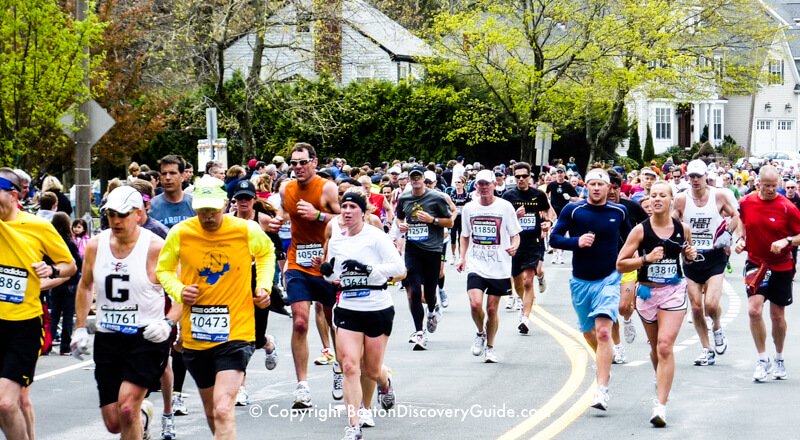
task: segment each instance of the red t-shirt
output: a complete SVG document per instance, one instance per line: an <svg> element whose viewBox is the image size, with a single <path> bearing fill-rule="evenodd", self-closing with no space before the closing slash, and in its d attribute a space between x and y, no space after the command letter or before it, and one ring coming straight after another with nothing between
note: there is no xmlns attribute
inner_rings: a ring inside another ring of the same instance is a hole
<svg viewBox="0 0 800 440"><path fill-rule="evenodd" d="M740 219L744 223L749 261L759 265L763 262L767 263L771 270L780 271L788 271L793 269L794 265L791 255L791 246L787 246L777 255L770 251L771 244L776 241L800 234L800 212L797 207L782 195L778 195L775 200L763 201L756 192L743 197L740 202Z"/></svg>
<svg viewBox="0 0 800 440"><path fill-rule="evenodd" d="M381 194L370 192L369 197L369 203L375 207L375 213L380 216L383 210L384 196Z"/></svg>

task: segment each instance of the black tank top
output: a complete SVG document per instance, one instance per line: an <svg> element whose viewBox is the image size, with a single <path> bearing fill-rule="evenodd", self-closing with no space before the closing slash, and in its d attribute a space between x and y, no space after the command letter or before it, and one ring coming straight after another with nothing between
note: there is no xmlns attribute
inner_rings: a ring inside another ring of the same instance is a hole
<svg viewBox="0 0 800 440"><path fill-rule="evenodd" d="M686 240L682 224L677 220L672 218L673 230L671 236L667 239L663 239L658 236L652 228L651 218L641 223L644 230L643 239L639 247L639 255L645 255L652 251L655 247L664 246L664 258L654 263L648 263L638 270L637 280L640 282L645 282L657 284L677 284L683 277L680 261L680 255Z"/></svg>

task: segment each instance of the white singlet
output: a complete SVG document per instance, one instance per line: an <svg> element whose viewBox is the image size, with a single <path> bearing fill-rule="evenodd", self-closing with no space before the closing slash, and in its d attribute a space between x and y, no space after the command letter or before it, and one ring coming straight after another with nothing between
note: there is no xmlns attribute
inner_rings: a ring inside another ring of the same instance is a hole
<svg viewBox="0 0 800 440"><path fill-rule="evenodd" d="M686 196L686 203L683 215L683 221L690 224L693 242L698 251L709 251L714 249L713 245L713 241L716 231L723 219L719 212L719 208L716 202L716 189L708 186L708 199L705 205L701 207L697 206L692 196L691 190L685 192Z"/></svg>

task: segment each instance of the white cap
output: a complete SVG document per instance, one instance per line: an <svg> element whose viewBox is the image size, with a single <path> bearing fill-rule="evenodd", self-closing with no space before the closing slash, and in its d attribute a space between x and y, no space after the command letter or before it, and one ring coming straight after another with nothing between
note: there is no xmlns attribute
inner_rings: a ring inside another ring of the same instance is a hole
<svg viewBox="0 0 800 440"><path fill-rule="evenodd" d="M593 180L600 180L606 183L610 183L610 179L608 173L603 170L599 169L593 169L588 172L584 180L587 184Z"/></svg>
<svg viewBox="0 0 800 440"><path fill-rule="evenodd" d="M476 183L482 181L490 182L491 183L495 183L496 180L493 172L489 170L485 169L478 172L475 179Z"/></svg>
<svg viewBox="0 0 800 440"><path fill-rule="evenodd" d="M121 186L114 189L109 195L106 203L103 207L103 209L112 210L121 214L126 214L135 209L142 209L144 205L143 199L138 190L130 186Z"/></svg>
<svg viewBox="0 0 800 440"><path fill-rule="evenodd" d="M389 174L399 174L403 171L399 168L401 167L393 166L388 171Z"/></svg>
<svg viewBox="0 0 800 440"><path fill-rule="evenodd" d="M436 173L432 171L428 170L426 170L423 174L423 179L426 180L436 183L438 181Z"/></svg>
<svg viewBox="0 0 800 440"><path fill-rule="evenodd" d="M686 174L689 175L705 175L707 172L707 165L701 159L696 159L692 161L687 165Z"/></svg>
<svg viewBox="0 0 800 440"><path fill-rule="evenodd" d="M649 167L646 167L642 169L640 173L642 175L648 174L654 176L654 177L658 177L658 175L653 169Z"/></svg>

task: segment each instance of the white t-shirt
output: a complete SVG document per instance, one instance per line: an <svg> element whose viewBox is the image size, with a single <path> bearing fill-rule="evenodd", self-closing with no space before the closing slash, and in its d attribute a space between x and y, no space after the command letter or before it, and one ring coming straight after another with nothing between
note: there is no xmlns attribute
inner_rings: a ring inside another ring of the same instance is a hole
<svg viewBox="0 0 800 440"><path fill-rule="evenodd" d="M464 175L465 173L465 166L459 163L456 163L453 168L452 177L452 186L456 186L454 182Z"/></svg>
<svg viewBox="0 0 800 440"><path fill-rule="evenodd" d="M505 250L511 246L511 237L520 233L521 229L512 204L504 199L498 198L490 205L486 206L481 205L479 198L465 204L462 213L462 235L470 237L469 248L467 252L467 272L476 274L483 278L490 279L506 279L511 277L511 268L512 258Z"/></svg>

